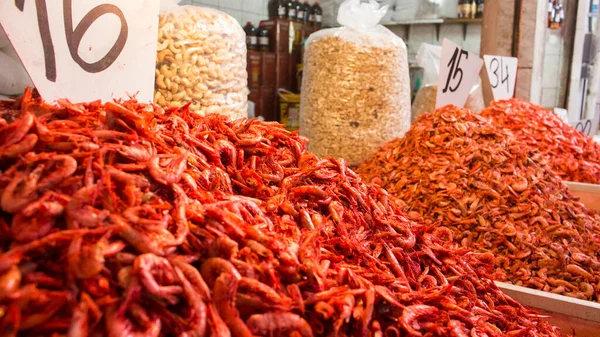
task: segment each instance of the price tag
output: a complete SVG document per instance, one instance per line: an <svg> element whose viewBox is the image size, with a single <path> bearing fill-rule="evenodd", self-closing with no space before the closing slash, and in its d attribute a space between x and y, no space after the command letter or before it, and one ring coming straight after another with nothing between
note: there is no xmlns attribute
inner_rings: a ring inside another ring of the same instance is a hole
<svg viewBox="0 0 600 337"><path fill-rule="evenodd" d="M148 102L153 100L154 80L158 27L159 1L147 0L96 0L78 1L66 0L58 1L36 0L5 0L0 2L0 24L7 34L32 80L42 96L47 100L66 98L76 102L127 97L127 93L137 94L138 100Z"/></svg>
<svg viewBox="0 0 600 337"><path fill-rule="evenodd" d="M484 59L494 98L494 100L503 100L512 98L514 95L517 71L518 59L513 57L507 57L491 55L484 55Z"/></svg>
<svg viewBox="0 0 600 337"><path fill-rule="evenodd" d="M469 94L478 76L484 62L477 56L464 50L460 47L448 39L443 39L440 65L440 73L438 79L438 87L436 103L436 109L445 105L452 104L462 107L466 101Z"/></svg>
<svg viewBox="0 0 600 337"><path fill-rule="evenodd" d="M570 123L570 125L577 129L579 131L590 137L593 137L598 128L600 116L597 116L593 119L584 119L579 121L575 123Z"/></svg>

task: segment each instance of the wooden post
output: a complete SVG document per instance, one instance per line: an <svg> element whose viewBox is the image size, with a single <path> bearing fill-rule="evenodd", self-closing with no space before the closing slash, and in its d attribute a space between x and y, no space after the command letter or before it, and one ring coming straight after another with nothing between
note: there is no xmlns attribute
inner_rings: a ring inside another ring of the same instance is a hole
<svg viewBox="0 0 600 337"><path fill-rule="evenodd" d="M546 21L545 11L546 5L546 0L486 0L482 29L481 44L481 55L488 54L504 56L513 56L519 58L515 97L533 101L535 103L541 103L541 85L543 64L544 32ZM484 99L487 105L493 98L487 75L484 71L482 77L484 88Z"/></svg>
<svg viewBox="0 0 600 337"><path fill-rule="evenodd" d="M483 21L482 25L480 54L482 58L486 54L505 56L513 56L514 17L515 15L515 0L485 0L484 6L485 6ZM492 90L491 89L487 73L484 68L481 74L484 99L486 106L493 100Z"/></svg>
<svg viewBox="0 0 600 337"><path fill-rule="evenodd" d="M526 0L517 0L518 15L518 34L516 34L516 45L515 55L519 60L515 97L527 100L537 104L541 104L541 86L543 70L543 58L545 46L545 29L547 25L547 15L545 15L547 4L547 0L540 0L536 1Z"/></svg>

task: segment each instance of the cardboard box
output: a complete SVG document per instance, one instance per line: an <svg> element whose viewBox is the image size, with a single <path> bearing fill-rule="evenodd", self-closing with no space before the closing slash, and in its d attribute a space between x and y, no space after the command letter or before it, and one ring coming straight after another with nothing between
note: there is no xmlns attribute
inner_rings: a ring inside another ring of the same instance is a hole
<svg viewBox="0 0 600 337"><path fill-rule="evenodd" d="M263 54L265 53L253 51L249 51L247 57L248 88L259 88L262 84L264 80L263 77Z"/></svg>
<svg viewBox="0 0 600 337"><path fill-rule="evenodd" d="M279 121L289 130L293 131L299 129L300 98L301 95L283 91L285 90L278 90L279 106Z"/></svg>
<svg viewBox="0 0 600 337"><path fill-rule="evenodd" d="M280 88L288 90L291 90L291 81L290 77L291 73L290 68L290 55L285 53L278 53L277 56L276 79L275 88L279 89Z"/></svg>
<svg viewBox="0 0 600 337"><path fill-rule="evenodd" d="M289 45L290 39L290 21L287 19L277 18L277 19L262 21L261 22L269 31L270 52L281 53L289 53L290 51Z"/></svg>
<svg viewBox="0 0 600 337"><path fill-rule="evenodd" d="M263 53L261 68L262 78L261 87L266 88L275 88L277 79L277 53Z"/></svg>
<svg viewBox="0 0 600 337"><path fill-rule="evenodd" d="M262 115L262 100L261 89L257 88L251 88L249 93L248 100L254 103L255 105L255 112L254 114L255 118Z"/></svg>
<svg viewBox="0 0 600 337"><path fill-rule="evenodd" d="M266 121L277 121L276 110L275 111L277 100L276 102L275 88L262 88L261 91L262 108L261 115Z"/></svg>

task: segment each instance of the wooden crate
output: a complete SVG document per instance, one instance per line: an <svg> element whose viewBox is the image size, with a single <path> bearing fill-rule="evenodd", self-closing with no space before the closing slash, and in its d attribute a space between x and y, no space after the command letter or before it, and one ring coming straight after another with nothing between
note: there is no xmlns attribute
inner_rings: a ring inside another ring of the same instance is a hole
<svg viewBox="0 0 600 337"><path fill-rule="evenodd" d="M563 182L568 186L573 195L578 196L580 200L587 208L600 211L600 185L582 183L574 182L567 182ZM598 335L600 337L600 331Z"/></svg>
<svg viewBox="0 0 600 337"><path fill-rule="evenodd" d="M505 293L523 305L530 307L543 314L551 317L547 319L549 323L561 328L563 335L572 334L576 337L596 337L600 336L600 303L582 300L514 285L501 282L495 282L498 287Z"/></svg>

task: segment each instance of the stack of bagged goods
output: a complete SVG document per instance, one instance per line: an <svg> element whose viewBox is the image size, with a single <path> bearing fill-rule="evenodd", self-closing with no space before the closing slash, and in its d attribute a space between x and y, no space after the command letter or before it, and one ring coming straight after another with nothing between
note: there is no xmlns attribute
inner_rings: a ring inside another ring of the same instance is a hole
<svg viewBox="0 0 600 337"><path fill-rule="evenodd" d="M343 27L323 30L311 35L306 44L300 114L300 134L310 139L309 149L317 155L344 158L352 165L357 165L363 160L374 153L383 143L403 135L410 126L410 85L406 46L402 40L386 28L378 24L380 19L385 15L385 8L381 8L375 3L360 3L360 0L348 0L340 7L339 20Z"/></svg>
<svg viewBox="0 0 600 337"><path fill-rule="evenodd" d="M493 257L455 249L447 230L424 227L410 221L382 188L365 184L342 160L321 159L306 150L306 140L274 123L231 119L215 114L204 117L191 113L187 107L165 109L132 101L74 104L62 99L53 106L27 93L15 102L0 102L0 192L0 330L12 336L390 336L528 336L557 337L562 335L536 314L503 294L486 275Z"/></svg>
<svg viewBox="0 0 600 337"><path fill-rule="evenodd" d="M551 167L563 180L577 182L596 184L600 184L600 144L596 143L594 139L577 130L562 120L559 116L548 110L523 100L512 99L503 101L493 102L490 107L482 111L482 115L490 119L498 126L509 129L520 142L534 147L547 157Z"/></svg>
<svg viewBox="0 0 600 337"><path fill-rule="evenodd" d="M435 110L437 97L438 88L437 84L439 75L439 69L441 54L441 46L433 45L422 43L416 56L417 64L424 69L423 81L422 86L418 91L412 104L412 110L411 119L414 121L419 116L427 112L431 112ZM485 107L482 89L479 82L472 87L466 101L465 107L470 110L475 112L479 112Z"/></svg>
<svg viewBox="0 0 600 337"><path fill-rule="evenodd" d="M248 109L248 83L246 65L246 34L237 21L229 15L214 9L191 6L178 6L176 0L162 0L161 5L161 12L159 23L158 50L156 64L155 103L163 107L181 107L191 102L190 110L200 115L216 113L235 118L246 117Z"/></svg>
<svg viewBox="0 0 600 337"><path fill-rule="evenodd" d="M18 95L24 91L27 86L31 85L31 81L15 51L11 45L8 38L1 27L0 28L0 98L9 96Z"/></svg>
<svg viewBox="0 0 600 337"><path fill-rule="evenodd" d="M423 115L415 122L404 138L391 141L360 167L359 173L367 181L379 184L393 195L413 219L421 218L428 224L438 227L438 231L446 233L446 238L464 247L487 255L495 265L493 279L591 301L600 301L600 218L578 201L547 164L547 159L536 149L520 142L510 132L497 127L484 117L454 106L446 106L433 113Z"/></svg>

